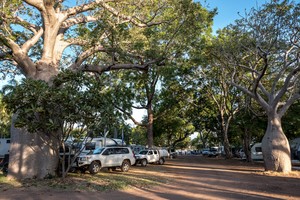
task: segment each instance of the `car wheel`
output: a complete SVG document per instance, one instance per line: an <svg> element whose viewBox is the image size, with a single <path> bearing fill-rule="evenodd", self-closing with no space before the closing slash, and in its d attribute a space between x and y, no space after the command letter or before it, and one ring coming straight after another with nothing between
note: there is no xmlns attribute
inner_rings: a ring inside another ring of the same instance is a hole
<svg viewBox="0 0 300 200"><path fill-rule="evenodd" d="M147 165L147 161L148 160L144 159L142 160L141 161L141 166L146 167Z"/></svg>
<svg viewBox="0 0 300 200"><path fill-rule="evenodd" d="M124 160L122 164L121 169L122 172L126 172L129 171L130 167L130 162L128 160Z"/></svg>
<svg viewBox="0 0 300 200"><path fill-rule="evenodd" d="M101 168L100 163L94 161L90 164L89 168L89 172L92 174L95 174L99 172Z"/></svg>
<svg viewBox="0 0 300 200"><path fill-rule="evenodd" d="M5 164L2 169L2 172L4 176L7 176L8 172L8 164Z"/></svg>
<svg viewBox="0 0 300 200"><path fill-rule="evenodd" d="M163 158L160 158L158 162L160 165L163 165L165 161Z"/></svg>

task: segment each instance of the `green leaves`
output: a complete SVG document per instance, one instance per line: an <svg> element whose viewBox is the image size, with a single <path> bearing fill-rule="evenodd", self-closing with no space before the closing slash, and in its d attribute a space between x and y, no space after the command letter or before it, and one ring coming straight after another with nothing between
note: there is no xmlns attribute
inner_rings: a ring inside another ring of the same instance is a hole
<svg viewBox="0 0 300 200"><path fill-rule="evenodd" d="M114 109L109 100L109 94L103 93L103 88L99 82L90 77L79 74L73 74L70 72L66 72L60 74L54 81L53 86L50 86L46 83L42 81L37 81L29 79L24 79L21 84L11 88L5 91L5 95L4 100L7 104L9 109L18 115L16 123L16 127L25 127L31 132L41 132L45 133L54 132L58 130L62 130L65 125L72 124L82 125L87 128L95 126L103 126L102 128L108 124L110 119L108 117L114 117L113 111Z"/></svg>

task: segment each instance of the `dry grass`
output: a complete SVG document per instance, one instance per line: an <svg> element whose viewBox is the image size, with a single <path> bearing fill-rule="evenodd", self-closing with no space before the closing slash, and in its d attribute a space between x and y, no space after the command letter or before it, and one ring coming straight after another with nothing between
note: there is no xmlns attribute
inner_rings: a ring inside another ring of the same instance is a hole
<svg viewBox="0 0 300 200"><path fill-rule="evenodd" d="M81 173L69 173L68 177L64 180L60 178L56 178L40 180L32 179L28 180L16 181L9 180L0 173L0 190L7 190L11 188L25 190L44 190L67 191L99 191L122 190L132 186L138 188L149 187L163 183L167 183L167 178L163 178L162 176L158 176L160 172L158 172L155 166L146 168L136 167L132 168L129 172L125 173L118 171L110 172L106 170L103 170L99 173L95 175L91 175L88 173L83 174ZM155 171L148 170L155 168Z"/></svg>
<svg viewBox="0 0 300 200"><path fill-rule="evenodd" d="M284 177L299 178L300 178L300 171L294 171L287 173L279 172L265 171L266 172L261 172L261 174L268 176Z"/></svg>

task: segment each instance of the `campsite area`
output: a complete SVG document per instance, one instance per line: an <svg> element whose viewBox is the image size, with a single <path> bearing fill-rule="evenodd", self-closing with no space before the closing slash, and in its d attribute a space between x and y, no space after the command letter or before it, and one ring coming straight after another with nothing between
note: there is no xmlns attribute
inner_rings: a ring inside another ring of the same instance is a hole
<svg viewBox="0 0 300 200"><path fill-rule="evenodd" d="M150 180L155 183L148 185L132 184L120 190L109 189L111 190L96 191L94 186L100 187L104 187L104 183L100 179L96 182L89 173L84 174L82 179L67 177L65 188L56 188L48 186L39 187L37 183L32 184L28 183L20 186L15 187L5 184L0 184L1 195L0 200L20 199L24 200L41 199L45 200L64 199L70 198L74 200L79 199L155 199L159 200L168 199L242 199L300 199L300 171L294 171L287 175L276 173L265 173L262 162L250 163L237 159L227 160L223 158L210 158L199 155L182 155L174 159L170 159L163 165L147 165L147 167L135 166L127 173L123 173L119 171L111 172L104 170L99 174L111 176L115 179L126 177L130 177L139 180ZM82 185L76 189L69 189L68 184Z"/></svg>

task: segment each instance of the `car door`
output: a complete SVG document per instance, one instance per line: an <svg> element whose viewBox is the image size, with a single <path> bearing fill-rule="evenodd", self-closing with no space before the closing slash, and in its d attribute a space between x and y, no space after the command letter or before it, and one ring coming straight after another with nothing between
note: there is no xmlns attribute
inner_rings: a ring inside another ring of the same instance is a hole
<svg viewBox="0 0 300 200"><path fill-rule="evenodd" d="M102 159L101 161L102 167L106 167L115 166L115 153L114 148L107 148L102 154Z"/></svg>
<svg viewBox="0 0 300 200"><path fill-rule="evenodd" d="M159 154L158 150L154 150L153 152L154 154L153 158L153 162L155 162L159 160Z"/></svg>
<svg viewBox="0 0 300 200"><path fill-rule="evenodd" d="M115 148L115 161L114 159L115 163L115 166L121 166L123 162L123 160L127 159L126 158L126 152L128 152L128 149L124 148Z"/></svg>
<svg viewBox="0 0 300 200"><path fill-rule="evenodd" d="M150 163L154 162L154 154L153 150L149 150L148 155L149 161Z"/></svg>

